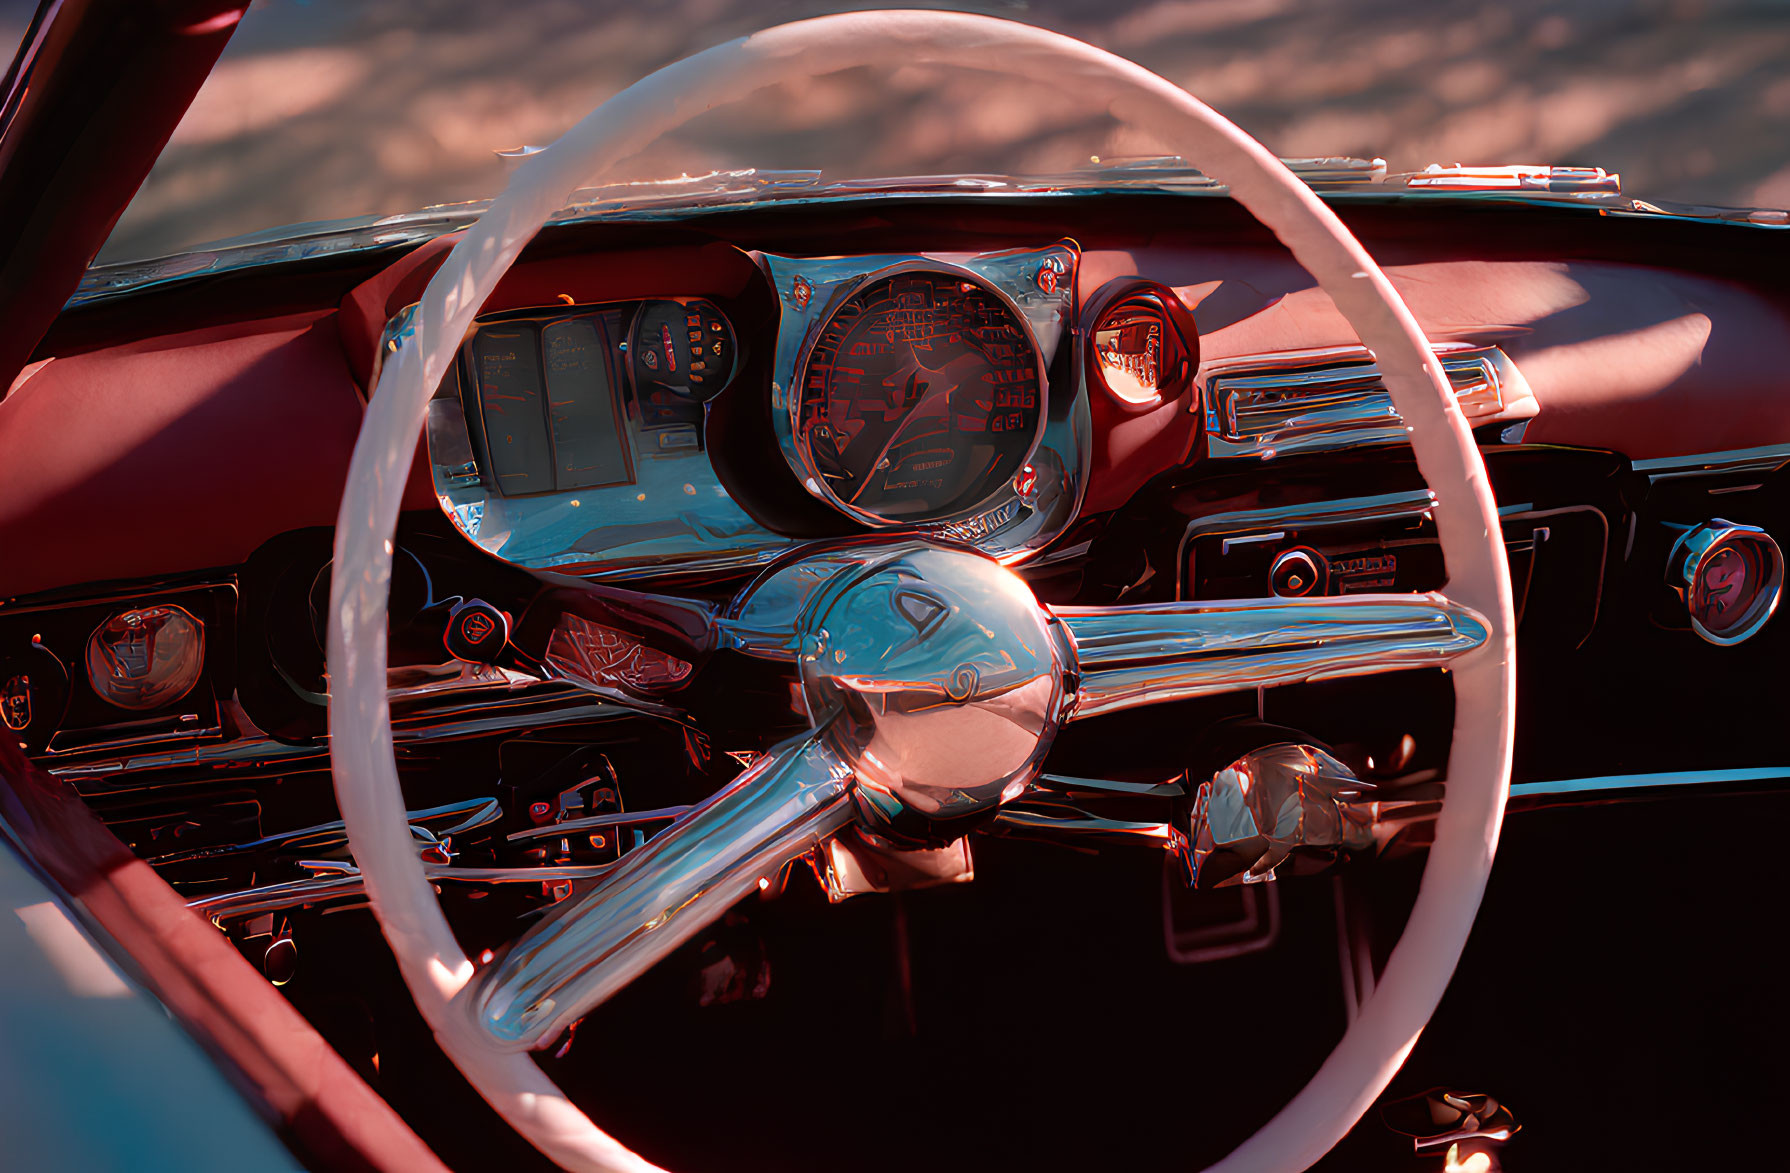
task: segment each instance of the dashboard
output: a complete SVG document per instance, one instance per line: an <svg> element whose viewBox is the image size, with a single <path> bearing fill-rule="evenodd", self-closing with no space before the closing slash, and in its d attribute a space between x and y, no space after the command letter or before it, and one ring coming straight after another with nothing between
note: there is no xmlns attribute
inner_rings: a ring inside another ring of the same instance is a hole
<svg viewBox="0 0 1790 1173"><path fill-rule="evenodd" d="M1014 560L1055 538L1072 516L1090 458L1087 389L1073 360L1074 281L1080 251L1071 240L1038 248L964 254L897 254L820 258L749 254L759 280L741 294L580 303L568 293L559 305L509 310L479 318L429 406L427 435L433 491L456 528L486 551L517 565L606 578L654 570L707 571L763 564L799 539L768 521L775 495L760 488L768 477L806 495L848 527L909 527L967 541ZM388 348L403 337L415 306L406 306L384 328ZM776 451L743 461L737 450L769 432ZM732 411L709 409L730 394Z"/></svg>
<svg viewBox="0 0 1790 1173"><path fill-rule="evenodd" d="M1016 565L1070 561L1153 478L1238 470L1284 498L1277 471L1348 449L1398 447L1400 430L1370 362L1332 306L1272 239L1223 200L1097 195L890 197L868 192L851 200L552 226L530 246L489 303L461 363L433 406L404 507L445 517L470 546L532 570L559 569L622 580L760 566L795 542L901 525L972 543ZM390 254L310 261L289 273L247 269L70 310L0 406L0 589L11 600L98 582L236 568L277 535L330 524L384 333L422 291L452 236ZM1781 434L1780 370L1771 341L1790 331L1790 315L1758 274L1758 249L1723 246L1735 229L1628 222L1579 210L1407 203L1337 207L1393 279L1437 346L1473 424L1489 441L1596 448L1655 463L1750 449ZM886 389L849 355L898 309L875 284L902 266L941 289L938 274L967 275L941 313L979 312L1012 340L998 356L979 341L956 354L991 391L971 413L939 414L953 397L936 376L910 405L901 343L876 358ZM518 380L538 419L495 460L474 369L479 344L498 381ZM688 344L690 313L734 351L654 373L635 335ZM1037 353L1039 407L986 379L1031 375L1027 350ZM555 414L548 399L570 377L576 402ZM505 329L519 345L514 369L492 336ZM572 468L545 476L563 442Z"/></svg>
<svg viewBox="0 0 1790 1173"><path fill-rule="evenodd" d="M900 529L976 546L1018 569L1045 602L1090 604L1432 589L1446 578L1424 488L1372 357L1279 246L1217 202L1052 197L1029 204L865 198L857 204L727 212L693 226L627 220L544 231L487 303L430 403L400 522L391 607L394 722L407 747L454 732L611 718L597 701L446 661L440 626L462 596L491 600L531 635L544 591L646 589L717 605L790 550L816 540ZM142 831L132 845L238 839L244 824L299 825L327 786L231 796L213 825L127 781L139 767L197 779L254 762L317 771L327 683L322 644L332 527L345 468L382 355L401 343L414 306L452 237L356 267L253 273L72 312L0 405L0 723ZM1462 210L1350 218L1422 322L1484 455L1499 503L1525 639L1568 650L1592 646L1595 631L1646 632L1674 655L1769 656L1782 642L1768 618L1783 583L1781 489L1790 460L1773 341L1790 333L1783 299L1717 250L1650 235L1651 261L1609 221L1576 222L1570 243L1525 219L1526 234L1465 231ZM593 613L591 659L636 665L638 649ZM787 713L787 695L728 696L729 712Z"/></svg>

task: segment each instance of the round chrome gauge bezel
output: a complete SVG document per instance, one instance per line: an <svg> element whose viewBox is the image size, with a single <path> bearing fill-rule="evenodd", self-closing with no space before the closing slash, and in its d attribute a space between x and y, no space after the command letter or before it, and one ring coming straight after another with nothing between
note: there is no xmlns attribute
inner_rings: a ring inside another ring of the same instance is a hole
<svg viewBox="0 0 1790 1173"><path fill-rule="evenodd" d="M205 673L205 623L179 604L162 602L135 606L111 614L88 635L82 659L89 687L95 696L113 707L130 712L149 712L175 704L192 692ZM128 662L121 661L115 649L122 644L140 653ZM168 648L156 647L163 626L171 626ZM118 631L135 632L153 620L153 624L134 639Z"/></svg>
<svg viewBox="0 0 1790 1173"><path fill-rule="evenodd" d="M1667 582L1685 605L1691 628L1705 641L1720 646L1731 646L1745 641L1760 631L1776 611L1783 589L1785 574L1784 553L1769 533L1762 528L1716 519L1688 529L1673 546L1667 562ZM1722 551L1751 544L1760 554L1761 583L1738 624L1720 633L1712 632L1699 621L1696 605L1699 587L1708 563Z"/></svg>
<svg viewBox="0 0 1790 1173"><path fill-rule="evenodd" d="M806 377L816 343L842 309L873 284L907 272L933 273L970 283L996 298L1023 333L1036 365L1040 397L1034 427L1015 477L1031 464L1044 438L1049 419L1050 397L1048 369L1034 328L1016 301L992 281L969 269L928 258L916 258L870 271L837 292L826 312L809 330L799 350L784 412L791 442L785 449L786 458L807 491L842 514L869 527L881 529L943 526L978 516L1019 494L1011 477L995 486L987 495L965 507L937 516L888 518L849 503L834 493L820 474L799 425Z"/></svg>

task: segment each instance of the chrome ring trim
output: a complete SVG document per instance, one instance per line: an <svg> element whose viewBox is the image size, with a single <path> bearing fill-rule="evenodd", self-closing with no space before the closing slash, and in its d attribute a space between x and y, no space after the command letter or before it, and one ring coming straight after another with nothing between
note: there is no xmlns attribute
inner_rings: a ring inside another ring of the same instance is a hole
<svg viewBox="0 0 1790 1173"><path fill-rule="evenodd" d="M926 256L914 256L869 270L857 276L818 284L811 295L818 301L823 289L828 299L804 328L793 368L776 372L782 388L773 383L772 419L780 448L794 475L806 490L852 520L877 529L913 525L913 519L889 519L855 506L839 497L825 482L798 430L803 384L818 339L847 303L874 284L906 272L939 273L972 283L995 297L1020 325L1035 358L1040 396L1037 421L1021 465L1029 464L1043 440L1050 413L1049 364L1030 317L997 281L969 267ZM969 521L989 511L1011 493L1010 486L997 486L981 501L942 517L926 519L924 525L945 525ZM800 267L800 260L766 257L767 262ZM787 301L781 288L777 289L780 307ZM790 316L786 306L778 333ZM778 267L771 266L774 281Z"/></svg>
<svg viewBox="0 0 1790 1173"><path fill-rule="evenodd" d="M1785 572L1783 552L1771 535L1760 527L1739 524L1718 518L1690 528L1677 539L1667 557L1666 582L1685 605L1691 627L1702 639L1719 646L1731 646L1744 642L1759 632L1775 613L1782 594ZM1769 562L1763 567L1764 583L1750 605L1742 623L1732 631L1719 635L1708 630L1697 617L1693 605L1705 565L1719 549L1742 542L1752 542L1765 550Z"/></svg>

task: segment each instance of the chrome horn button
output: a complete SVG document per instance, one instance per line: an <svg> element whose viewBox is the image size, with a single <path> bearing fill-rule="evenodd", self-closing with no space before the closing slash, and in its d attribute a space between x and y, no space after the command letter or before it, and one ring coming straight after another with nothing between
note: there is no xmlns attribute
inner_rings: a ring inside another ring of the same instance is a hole
<svg viewBox="0 0 1790 1173"><path fill-rule="evenodd" d="M1024 580L983 555L915 542L877 550L816 593L800 624L798 672L810 715L857 778L854 799L864 829L895 842L930 845L956 839L1032 782L1072 700L1065 682L1074 661L1074 651L1060 623L1036 601Z"/></svg>

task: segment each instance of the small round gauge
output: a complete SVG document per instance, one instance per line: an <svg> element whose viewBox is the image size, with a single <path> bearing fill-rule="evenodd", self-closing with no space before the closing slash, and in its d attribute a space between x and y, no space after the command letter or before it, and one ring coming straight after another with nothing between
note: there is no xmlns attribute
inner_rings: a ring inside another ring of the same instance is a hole
<svg viewBox="0 0 1790 1173"><path fill-rule="evenodd" d="M1120 278L1106 284L1091 298L1085 320L1093 322L1086 351L1091 385L1102 387L1126 409L1153 409L1166 401L1177 399L1191 388L1199 360L1199 336L1191 314L1171 288L1136 278Z"/></svg>
<svg viewBox="0 0 1790 1173"><path fill-rule="evenodd" d="M204 625L187 610L169 603L119 612L95 630L89 638L85 658L89 683L99 698L126 710L147 711L174 703L191 691L199 680L204 666Z"/></svg>
<svg viewBox="0 0 1790 1173"><path fill-rule="evenodd" d="M1039 356L1027 325L1001 295L969 274L916 267L873 278L844 301L819 330L803 365L793 420L796 446L822 494L859 519L885 523L941 520L977 507L1010 484L1024 466L1042 429L1045 388Z"/></svg>
<svg viewBox="0 0 1790 1173"><path fill-rule="evenodd" d="M703 299L645 301L636 316L629 343L629 361L636 389L644 397L660 391L704 403L724 390L734 375L738 351L736 337L725 315L712 303Z"/></svg>
<svg viewBox="0 0 1790 1173"><path fill-rule="evenodd" d="M1761 628L1774 612L1783 585L1784 565L1781 551L1769 535L1759 528L1717 520L1693 528L1679 539L1670 561L1669 578L1686 604L1694 631L1708 641L1724 645L1742 642Z"/></svg>

